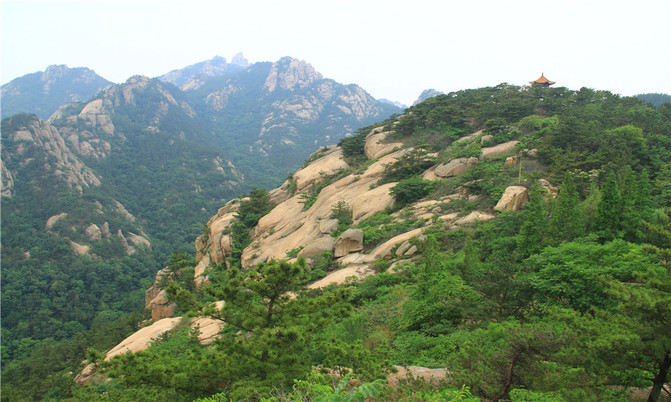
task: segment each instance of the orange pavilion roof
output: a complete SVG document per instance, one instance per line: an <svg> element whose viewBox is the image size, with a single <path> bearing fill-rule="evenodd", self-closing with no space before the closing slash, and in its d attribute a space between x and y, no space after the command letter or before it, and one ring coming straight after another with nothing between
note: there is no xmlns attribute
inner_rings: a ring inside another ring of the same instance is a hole
<svg viewBox="0 0 671 402"><path fill-rule="evenodd" d="M540 84L551 85L556 83L554 81L550 81L542 74L537 80L529 82L531 84Z"/></svg>

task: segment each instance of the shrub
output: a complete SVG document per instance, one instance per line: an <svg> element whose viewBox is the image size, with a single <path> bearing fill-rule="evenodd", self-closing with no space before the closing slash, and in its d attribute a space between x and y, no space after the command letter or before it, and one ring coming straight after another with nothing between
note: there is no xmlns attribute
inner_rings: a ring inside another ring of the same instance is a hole
<svg viewBox="0 0 671 402"><path fill-rule="evenodd" d="M412 177L412 178L404 180L400 182L390 190L395 199L398 206L400 207L420 199L428 195L436 186L436 181L428 181L424 180L419 177Z"/></svg>

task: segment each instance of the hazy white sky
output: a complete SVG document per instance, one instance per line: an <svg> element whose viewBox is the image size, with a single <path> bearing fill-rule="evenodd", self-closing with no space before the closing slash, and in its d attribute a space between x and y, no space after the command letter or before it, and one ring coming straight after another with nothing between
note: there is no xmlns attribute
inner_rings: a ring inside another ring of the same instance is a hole
<svg viewBox="0 0 671 402"><path fill-rule="evenodd" d="M0 10L2 57L0 76L3 84L17 77L44 69L51 64L66 64L70 67L88 67L109 80L119 83L136 74L154 76L220 55L230 60L236 53L243 52L250 61L275 61L284 55L307 61L326 77L346 84L355 82L377 98L386 98L411 104L425 88L434 88L443 92L505 83L524 85L544 72L547 78L572 89L583 87L608 90L625 95L650 92L671 93L671 0L559 0L555 1L537 0L268 0L206 1L202 0L18 1L2 0Z"/></svg>

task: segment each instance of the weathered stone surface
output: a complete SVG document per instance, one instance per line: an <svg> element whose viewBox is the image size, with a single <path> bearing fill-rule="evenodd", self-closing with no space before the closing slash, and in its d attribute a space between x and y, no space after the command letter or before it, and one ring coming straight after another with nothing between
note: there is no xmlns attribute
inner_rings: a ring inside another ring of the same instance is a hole
<svg viewBox="0 0 671 402"><path fill-rule="evenodd" d="M420 379L435 386L439 385L440 382L447 379L448 371L444 368L430 368L415 366L409 366L405 367L399 366L393 366L396 372L388 375L387 380L388 384L393 387L398 387L401 380L407 379L410 380L416 380Z"/></svg>
<svg viewBox="0 0 671 402"><path fill-rule="evenodd" d="M297 190L299 192L312 185L322 180L324 176L329 176L334 174L343 169L346 169L350 166L344 161L341 148L336 148L320 158L294 173L293 177L296 182Z"/></svg>
<svg viewBox="0 0 671 402"><path fill-rule="evenodd" d="M333 232L338 228L339 224L338 220L336 219L324 219L319 222L319 229L321 233L325 234L329 234Z"/></svg>
<svg viewBox="0 0 671 402"><path fill-rule="evenodd" d="M151 244L149 240L142 236L129 232L127 236L126 235L127 240L131 242L134 246L138 246L147 248L147 249L151 250Z"/></svg>
<svg viewBox="0 0 671 402"><path fill-rule="evenodd" d="M474 211L469 214L455 221L455 225L463 225L472 223L476 221L482 221L492 219L495 217L494 215L486 212L480 211Z"/></svg>
<svg viewBox="0 0 671 402"><path fill-rule="evenodd" d="M13 176L2 160L0 160L1 185L1 189L0 196L10 198L12 197L14 184Z"/></svg>
<svg viewBox="0 0 671 402"><path fill-rule="evenodd" d="M442 164L437 166L434 171L435 175L439 177L446 178L456 176L461 174L474 166L479 162L478 158L474 157L467 158L463 157L452 160L446 164Z"/></svg>
<svg viewBox="0 0 671 402"><path fill-rule="evenodd" d="M334 248L334 255L336 258L344 256L353 252L359 251L363 249L363 230L359 229L352 228L347 230L339 236L335 243Z"/></svg>
<svg viewBox="0 0 671 402"><path fill-rule="evenodd" d="M67 217L67 213L64 212L57 215L52 216L48 218L45 225L45 229L47 230L51 230L57 222Z"/></svg>
<svg viewBox="0 0 671 402"><path fill-rule="evenodd" d="M417 228L405 233L396 236L379 245L369 253L373 261L374 260L384 258L389 258L392 250L396 245L401 244L416 236L419 236L422 232L423 228Z"/></svg>
<svg viewBox="0 0 671 402"><path fill-rule="evenodd" d="M199 333L198 337L201 344L206 345L211 343L220 336L219 333L225 324L222 320L215 319L210 317L200 317L193 320L191 324L191 328L199 328Z"/></svg>
<svg viewBox="0 0 671 402"><path fill-rule="evenodd" d="M176 304L168 300L167 293L165 289L161 289L155 298L150 302L148 307L151 309L151 316L154 321L164 318L172 317L176 308Z"/></svg>
<svg viewBox="0 0 671 402"><path fill-rule="evenodd" d="M325 251L333 252L336 240L329 236L325 236L308 243L298 254L299 257L312 258L322 254Z"/></svg>
<svg viewBox="0 0 671 402"><path fill-rule="evenodd" d="M89 240L94 241L100 241L102 238L102 233L101 228L96 225L92 223L86 227L84 231Z"/></svg>
<svg viewBox="0 0 671 402"><path fill-rule="evenodd" d="M510 141L505 143L504 143L491 147L482 148L482 153L479 157L480 160L488 159L493 158L504 155L518 152L518 148L516 146L520 141Z"/></svg>
<svg viewBox="0 0 671 402"><path fill-rule="evenodd" d="M73 241L69 241L70 246L72 247L76 255L84 255L88 253L90 249L91 248L87 245L80 244Z"/></svg>
<svg viewBox="0 0 671 402"><path fill-rule="evenodd" d="M127 338L109 351L106 356L106 360L108 360L115 356L128 352L135 352L145 350L152 342L155 339L165 332L174 328L181 319L181 317L175 317L171 318L164 318L155 322L150 326L142 328Z"/></svg>
<svg viewBox="0 0 671 402"><path fill-rule="evenodd" d="M517 163L518 157L516 156L510 156L506 158L505 163L504 161L505 166L509 166L511 167L516 165Z"/></svg>
<svg viewBox="0 0 671 402"><path fill-rule="evenodd" d="M391 152L396 148L401 148L404 144L399 142L387 143L382 143L391 132L379 132L376 130L370 132L366 139L364 150L366 155L368 159L376 159L382 156Z"/></svg>
<svg viewBox="0 0 671 402"><path fill-rule="evenodd" d="M526 188L522 186L509 186L505 190L503 195L494 208L494 210L502 212L507 211L516 211L520 209L525 204L529 201L529 197L528 192Z"/></svg>
<svg viewBox="0 0 671 402"><path fill-rule="evenodd" d="M322 288L332 284L343 284L349 277L362 278L374 274L375 272L374 268L367 264L352 264L345 268L332 272L325 277L309 285L308 288L313 289Z"/></svg>
<svg viewBox="0 0 671 402"><path fill-rule="evenodd" d="M406 251L412 247L412 244L408 241L407 241L402 244L396 249L395 254L398 257L403 256Z"/></svg>
<svg viewBox="0 0 671 402"><path fill-rule="evenodd" d="M493 137L493 135L483 135L481 138L481 144L483 144L488 141L492 139Z"/></svg>

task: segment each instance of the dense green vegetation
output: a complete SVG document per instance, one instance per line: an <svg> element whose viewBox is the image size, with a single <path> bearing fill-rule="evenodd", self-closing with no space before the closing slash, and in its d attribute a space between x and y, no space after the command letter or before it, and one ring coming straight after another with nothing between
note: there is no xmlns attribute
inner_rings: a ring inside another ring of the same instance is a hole
<svg viewBox="0 0 671 402"><path fill-rule="evenodd" d="M100 366L111 380L90 386L75 386L64 381L59 396L69 395L76 400L220 400L249 398L255 400L362 400L410 400L617 401L630 399L634 389L652 390L650 400L660 400L671 362L671 104L655 108L638 100L584 88L576 92L563 88L521 88L503 84L496 87L464 91L435 97L413 107L392 126L394 139L424 150L407 156L406 164L388 165L389 181L399 181L393 192L398 202L394 211L382 212L357 224L364 232L365 248L424 224L424 240L414 239L418 252L386 273L389 262L375 264L380 272L362 280L314 290L305 286L318 268L304 262L269 261L247 271L238 269L235 258L212 267L207 284L197 290L186 280L174 281L168 289L186 315L212 315L229 323L212 346L202 346L187 325L179 326L145 351L116 358ZM442 213L492 208L507 185L530 187L530 200L523 210L501 213L495 219L460 228L447 228L438 218L428 222L414 217L407 206L420 199L443 197L462 189L480 198L445 201L439 205ZM422 181L420 174L430 164L478 154L480 147L518 139L523 157L518 166L504 167L504 156L481 162L460 176L437 181ZM238 258L259 218L271 208L267 192L256 189L241 204L233 230ZM452 374L438 387L410 381L395 389L381 383L393 364L447 368ZM363 132L340 141L353 170L363 165ZM331 217L339 221L341 231L352 224L348 204L334 205ZM466 134L482 129L492 137L487 144L454 142ZM322 371L353 370L332 384ZM538 184L545 177L557 187L552 194ZM30 384L22 395L44 396ZM207 303L224 299L224 309L217 311ZM426 165L426 152L437 152L436 160ZM536 157L525 156L525 148L537 148ZM173 261L182 271L190 268L175 257Z"/></svg>

